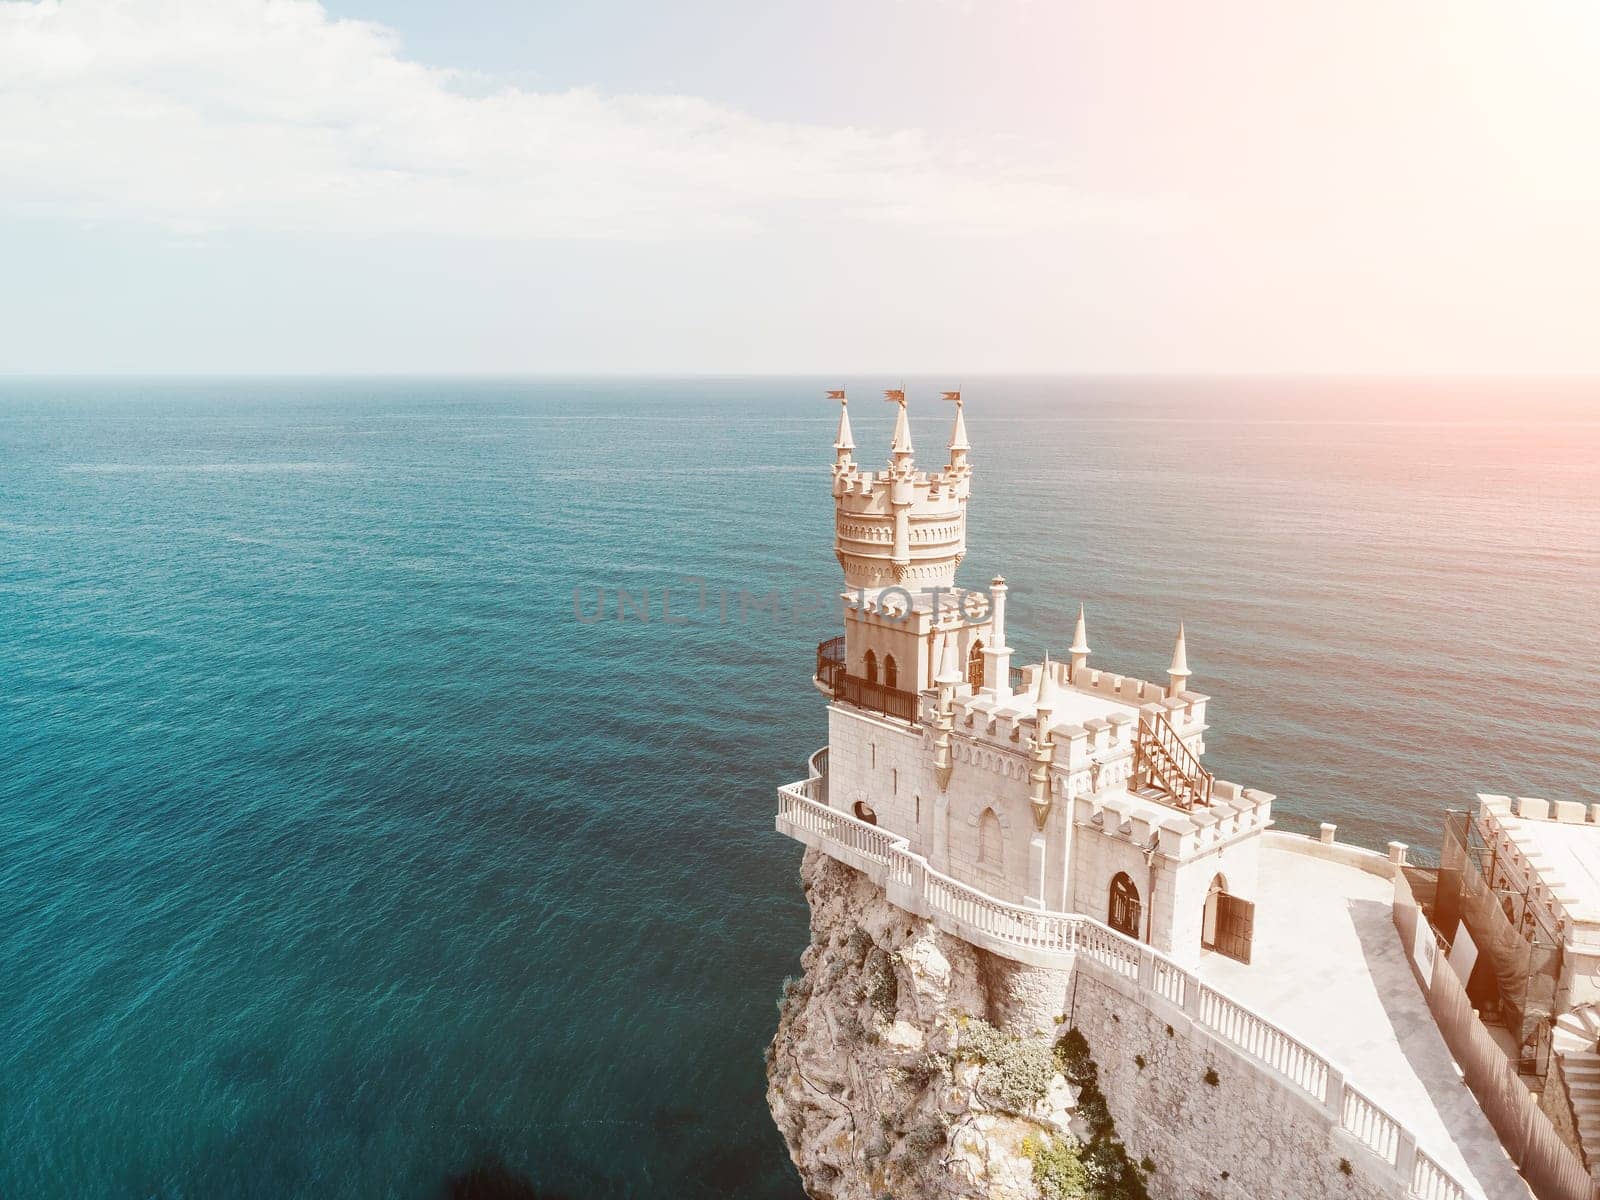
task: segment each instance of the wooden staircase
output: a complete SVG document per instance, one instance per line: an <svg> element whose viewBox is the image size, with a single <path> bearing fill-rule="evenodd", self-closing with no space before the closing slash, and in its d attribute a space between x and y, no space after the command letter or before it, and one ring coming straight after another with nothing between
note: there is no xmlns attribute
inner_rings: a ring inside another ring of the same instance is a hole
<svg viewBox="0 0 1600 1200"><path fill-rule="evenodd" d="M1137 773L1142 784L1163 794L1167 801L1182 809L1210 805L1214 777L1184 743L1166 717L1158 711L1142 712L1136 748Z"/></svg>

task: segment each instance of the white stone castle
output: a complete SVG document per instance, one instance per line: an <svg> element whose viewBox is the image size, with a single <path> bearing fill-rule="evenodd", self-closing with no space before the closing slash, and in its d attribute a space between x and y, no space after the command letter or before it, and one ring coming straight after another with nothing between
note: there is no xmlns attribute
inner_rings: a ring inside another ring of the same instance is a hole
<svg viewBox="0 0 1600 1200"><path fill-rule="evenodd" d="M958 393L948 464L934 473L916 469L903 391L891 393L898 410L887 470L864 470L857 462L847 407L842 406L832 475L837 555L845 576L844 634L819 648L816 684L829 698L829 788L831 805L904 838L933 868L994 898L1035 909L1088 914L1189 964L1210 947L1247 960L1258 871L1258 835L1270 825L1272 795L1214 779L1202 763L1208 697L1192 691L1181 627L1165 685L1093 667L1082 608L1066 662L1041 661L1014 670L1005 628L1006 583L997 576L987 596L955 587L955 574L966 550L965 523L972 476L962 403Z"/></svg>
<svg viewBox="0 0 1600 1200"><path fill-rule="evenodd" d="M1100 1061L1109 1102L1131 1142L1191 1166L1157 1190L1162 1195L1405 1197L1433 1200L1520 1197L1596 1200L1566 1117L1475 1066L1463 1085L1462 1047L1486 1045L1454 960L1408 883L1407 846L1392 841L1386 855L1337 842L1330 824L1314 839L1272 829L1272 794L1216 779L1204 764L1208 697L1194 690L1181 626L1165 684L1094 666L1082 606L1067 654L1014 667L1006 627L1006 582L995 577L986 594L957 586L974 474L960 393L945 466L918 470L903 391L886 393L899 409L885 468L859 465L843 392L841 404L832 480L843 633L818 646L813 682L828 700L828 744L811 756L809 778L778 788L777 830L864 874L888 905L1005 962L1001 973L1038 1002L1035 1029L1072 1022L1113 1053ZM1274 1144L1300 1164L1297 1175L1277 1174L1260 1148ZM1226 1113L1192 1088L1203 1069L1206 1085L1226 1088ZM1185 1064L1178 1076L1143 1068L1160 1055Z"/></svg>

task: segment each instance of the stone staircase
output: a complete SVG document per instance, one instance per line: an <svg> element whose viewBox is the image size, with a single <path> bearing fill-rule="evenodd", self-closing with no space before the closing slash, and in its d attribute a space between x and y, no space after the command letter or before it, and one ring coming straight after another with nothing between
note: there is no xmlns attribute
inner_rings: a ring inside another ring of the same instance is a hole
<svg viewBox="0 0 1600 1200"><path fill-rule="evenodd" d="M1600 1005L1587 1005L1560 1015L1555 1021L1552 1033L1552 1050L1559 1056L1585 1160L1600 1182L1600 1122L1600 1033Z"/></svg>

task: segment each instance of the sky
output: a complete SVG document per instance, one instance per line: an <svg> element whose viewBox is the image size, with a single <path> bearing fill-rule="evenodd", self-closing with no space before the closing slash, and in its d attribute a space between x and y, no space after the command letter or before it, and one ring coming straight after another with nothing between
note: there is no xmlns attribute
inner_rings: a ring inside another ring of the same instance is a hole
<svg viewBox="0 0 1600 1200"><path fill-rule="evenodd" d="M1105 0L590 0L586 3L376 0L0 0L0 373L1071 372L1600 373L1600 7L1591 0Z"/></svg>

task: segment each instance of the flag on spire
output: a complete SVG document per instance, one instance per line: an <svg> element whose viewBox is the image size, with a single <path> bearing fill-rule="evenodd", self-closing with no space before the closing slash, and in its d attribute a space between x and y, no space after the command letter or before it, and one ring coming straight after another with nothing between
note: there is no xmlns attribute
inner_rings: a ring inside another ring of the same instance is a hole
<svg viewBox="0 0 1600 1200"><path fill-rule="evenodd" d="M846 394L844 390L829 390L826 394L826 398L831 399L837 399L842 401L846 400Z"/></svg>
<svg viewBox="0 0 1600 1200"><path fill-rule="evenodd" d="M891 444L891 452L897 460L903 458L909 461L913 453L904 390L885 390L885 399L898 404L898 412Z"/></svg>
<svg viewBox="0 0 1600 1200"><path fill-rule="evenodd" d="M945 391L941 393L942 399L955 402L959 407L962 403L962 393L958 390L956 391Z"/></svg>

